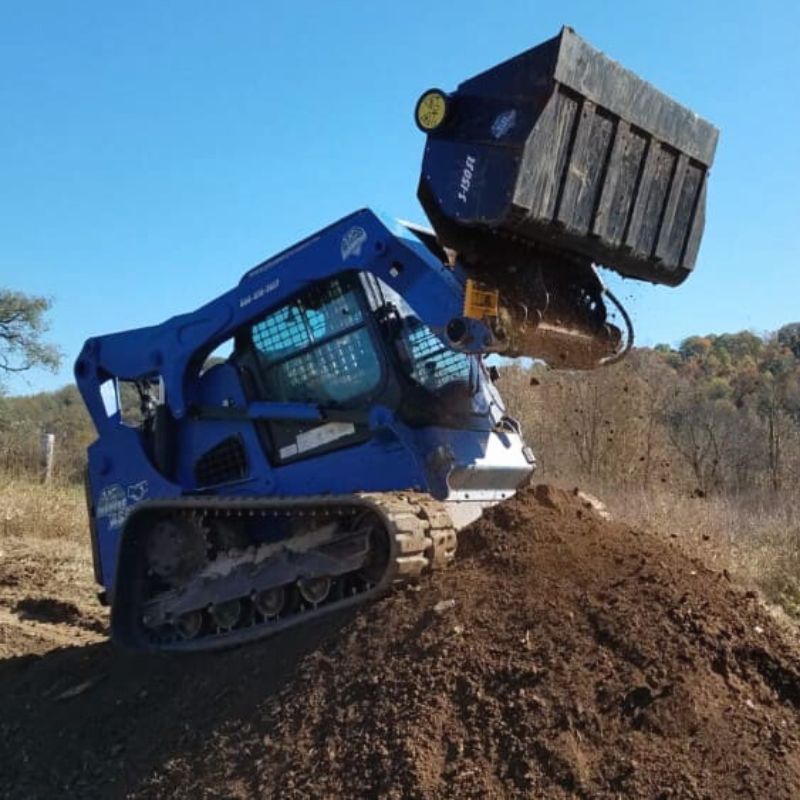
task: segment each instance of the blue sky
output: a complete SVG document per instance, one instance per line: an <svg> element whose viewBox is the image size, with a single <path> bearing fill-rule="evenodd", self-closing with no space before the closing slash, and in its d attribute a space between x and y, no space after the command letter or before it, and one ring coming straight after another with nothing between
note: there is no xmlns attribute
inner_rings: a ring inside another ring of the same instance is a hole
<svg viewBox="0 0 800 800"><path fill-rule="evenodd" d="M9 389L20 394L69 383L73 359L88 336L152 323L193 308L231 287L252 264L356 208L368 205L400 217L424 221L414 195L424 139L414 126L411 113L419 93L432 85L453 89L458 82L551 36L566 22L599 48L716 124L722 133L710 185L706 233L695 274L678 290L625 282L620 293L630 305L641 343L675 342L692 333L771 329L800 318L800 103L800 5L790 2L531 2L265 2L155 1L131 3L0 1L0 285L54 298L51 337L65 352L64 368L55 376L40 371L12 381Z"/></svg>

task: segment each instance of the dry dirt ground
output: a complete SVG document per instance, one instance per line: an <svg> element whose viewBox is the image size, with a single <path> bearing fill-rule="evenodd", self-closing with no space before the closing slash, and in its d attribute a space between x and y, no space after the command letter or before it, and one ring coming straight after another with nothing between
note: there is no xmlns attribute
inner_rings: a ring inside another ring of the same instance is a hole
<svg viewBox="0 0 800 800"><path fill-rule="evenodd" d="M103 612L91 601L87 582L54 580L61 573L42 551L36 559L14 547L0 555L0 797L305 798L794 798L800 797L800 649L794 630L777 622L754 595L686 555L672 539L599 519L573 495L539 486L493 510L462 535L459 559L451 570L351 615L235 651L200 656L152 657L121 652L105 642Z"/></svg>

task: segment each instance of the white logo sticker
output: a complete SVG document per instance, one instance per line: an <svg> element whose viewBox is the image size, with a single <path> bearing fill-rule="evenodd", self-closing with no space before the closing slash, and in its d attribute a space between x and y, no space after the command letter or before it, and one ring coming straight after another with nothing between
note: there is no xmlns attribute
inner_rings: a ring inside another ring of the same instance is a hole
<svg viewBox="0 0 800 800"><path fill-rule="evenodd" d="M120 528L124 522L128 512L126 492L120 484L112 484L104 488L99 496L96 508L96 516L100 519L104 517L108 519L108 526L109 530L114 530Z"/></svg>
<svg viewBox="0 0 800 800"><path fill-rule="evenodd" d="M496 117L491 127L491 132L495 139L503 138L508 132L512 130L516 123L517 114L515 108L501 113Z"/></svg>
<svg viewBox="0 0 800 800"><path fill-rule="evenodd" d="M467 155L465 163L458 188L457 197L462 203L467 203L468 197L472 182L477 162L476 156Z"/></svg>
<svg viewBox="0 0 800 800"><path fill-rule="evenodd" d="M340 250L342 260L345 261L352 256L360 257L363 246L367 239L367 233L361 226L354 226L348 230L342 238Z"/></svg>
<svg viewBox="0 0 800 800"><path fill-rule="evenodd" d="M148 493L149 485L147 480L143 480L137 483L127 486L127 498L134 503L140 502Z"/></svg>

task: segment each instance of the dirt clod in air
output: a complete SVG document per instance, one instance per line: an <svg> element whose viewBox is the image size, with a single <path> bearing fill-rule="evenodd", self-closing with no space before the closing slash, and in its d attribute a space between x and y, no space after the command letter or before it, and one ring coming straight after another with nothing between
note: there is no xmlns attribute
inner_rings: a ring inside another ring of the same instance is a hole
<svg viewBox="0 0 800 800"><path fill-rule="evenodd" d="M210 797L567 798L800 798L800 646L795 635L774 621L755 596L681 551L674 540L604 519L581 496L549 487L535 487L494 509L461 534L459 558L451 569L349 616L227 653L177 658L126 654L104 643L60 648L37 658L7 652L0 666L0 797Z"/></svg>

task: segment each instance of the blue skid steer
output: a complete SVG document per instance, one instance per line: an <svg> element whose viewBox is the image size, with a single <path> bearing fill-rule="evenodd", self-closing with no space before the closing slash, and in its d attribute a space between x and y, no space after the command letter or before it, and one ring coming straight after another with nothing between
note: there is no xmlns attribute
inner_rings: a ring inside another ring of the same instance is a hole
<svg viewBox="0 0 800 800"><path fill-rule="evenodd" d="M484 357L490 354L538 358L556 369L590 369L620 359L633 343L629 317L599 279L596 264L640 280L677 286L694 267L704 223L706 182L717 140L715 128L564 29L558 36L461 84L451 93L432 88L421 96L414 115L426 138L418 195L433 228L424 229L359 210L249 270L234 288L200 308L151 327L89 338L75 364L75 378L99 436L88 449L87 494L96 578L111 609L112 636L119 644L138 649L188 651L228 646L264 636L362 602L448 564L454 557L458 529L478 517L484 508L511 496L535 466L517 422L507 414ZM614 325L607 315L608 302L619 309Z"/></svg>

